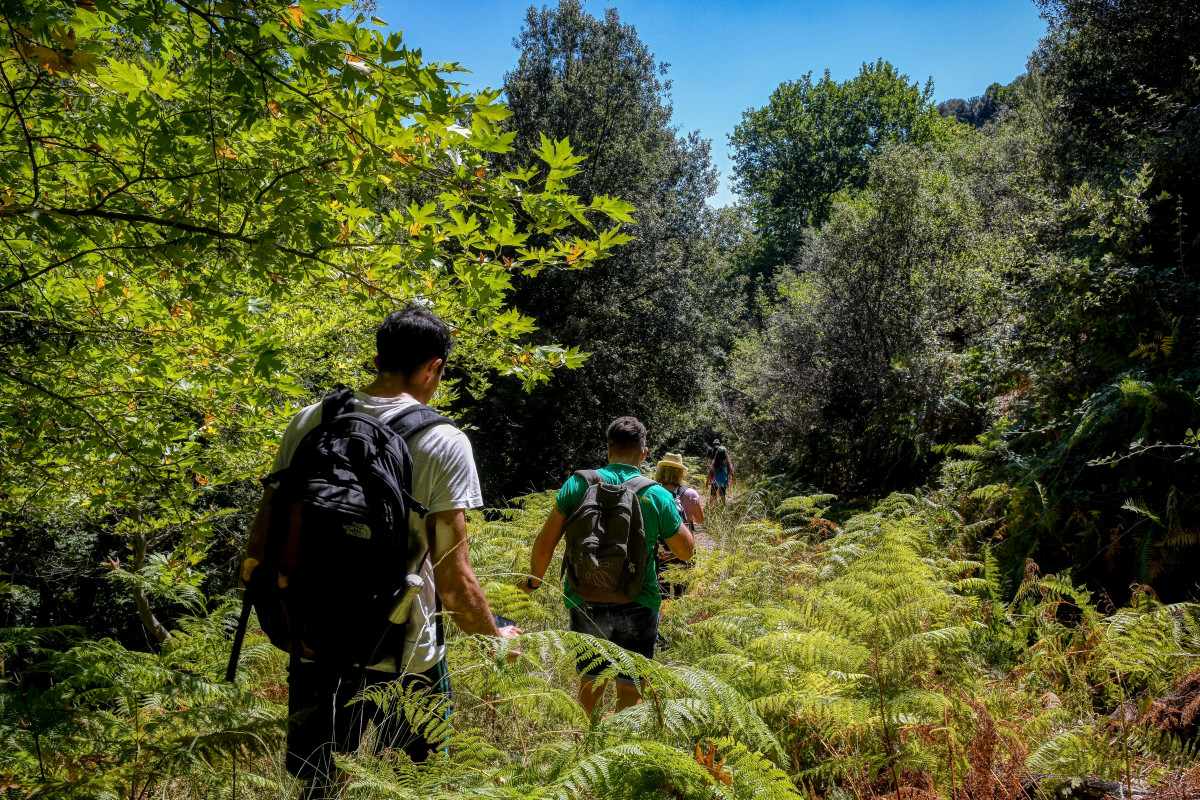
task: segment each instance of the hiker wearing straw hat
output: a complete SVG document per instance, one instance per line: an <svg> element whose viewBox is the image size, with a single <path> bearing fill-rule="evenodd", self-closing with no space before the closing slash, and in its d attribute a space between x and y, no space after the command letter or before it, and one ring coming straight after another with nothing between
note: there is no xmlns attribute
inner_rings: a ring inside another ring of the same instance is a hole
<svg viewBox="0 0 1200 800"><path fill-rule="evenodd" d="M682 454L667 452L657 464L655 480L674 497L676 506L685 525L694 533L696 524L704 522L704 510L699 492L685 485L685 477L689 468L684 464ZM660 544L656 552L660 594L665 598L677 599L686 587L681 583L663 581L664 568L668 566L690 566L690 562L680 560L671 551Z"/></svg>
<svg viewBox="0 0 1200 800"><path fill-rule="evenodd" d="M685 484L685 477L689 468L684 464L682 454L667 452L657 464L655 479L665 489L673 494L684 521L694 533L696 523L704 524L704 510L699 493Z"/></svg>

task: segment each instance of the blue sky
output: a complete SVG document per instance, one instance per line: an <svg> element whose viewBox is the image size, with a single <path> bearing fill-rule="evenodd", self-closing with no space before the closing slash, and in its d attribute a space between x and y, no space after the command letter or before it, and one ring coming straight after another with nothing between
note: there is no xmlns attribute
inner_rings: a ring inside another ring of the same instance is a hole
<svg viewBox="0 0 1200 800"><path fill-rule="evenodd" d="M669 63L675 121L683 131L698 130L713 143L713 159L721 173L722 185L713 205L732 203L727 138L747 108L762 106L776 86L811 71L818 77L827 67L835 79L844 80L856 74L862 62L882 57L922 84L932 76L937 100L978 95L992 82L1006 83L1024 72L1026 59L1046 29L1032 0L940 0L815 2L807 0L586 0L585 8L597 17L613 6L660 61ZM515 65L518 54L511 42L520 29L529 0L441 0L435 3L406 0L378 0L378 14L393 29L403 30L407 46L421 48L426 61L457 61L472 71L461 78L473 88L501 87L504 73Z"/></svg>

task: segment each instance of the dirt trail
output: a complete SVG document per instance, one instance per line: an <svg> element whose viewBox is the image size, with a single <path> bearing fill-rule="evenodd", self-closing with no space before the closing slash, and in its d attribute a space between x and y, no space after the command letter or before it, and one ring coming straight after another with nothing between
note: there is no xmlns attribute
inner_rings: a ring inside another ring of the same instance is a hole
<svg viewBox="0 0 1200 800"><path fill-rule="evenodd" d="M702 550L712 550L716 548L716 543L714 539L707 534L704 524L701 523L696 525L694 533L695 547Z"/></svg>

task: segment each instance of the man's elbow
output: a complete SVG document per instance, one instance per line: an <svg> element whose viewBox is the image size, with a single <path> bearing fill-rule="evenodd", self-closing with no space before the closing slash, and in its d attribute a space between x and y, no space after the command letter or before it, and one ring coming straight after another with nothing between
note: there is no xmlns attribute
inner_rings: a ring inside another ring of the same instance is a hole
<svg viewBox="0 0 1200 800"><path fill-rule="evenodd" d="M459 614L467 607L466 594L461 587L444 587L438 586L437 593L442 605L443 609L451 615Z"/></svg>
<svg viewBox="0 0 1200 800"><path fill-rule="evenodd" d="M481 592L477 579L470 567L458 564L452 564L443 569L435 569L435 588L444 608L452 614L469 610L472 605L473 590Z"/></svg>
<svg viewBox="0 0 1200 800"><path fill-rule="evenodd" d="M532 552L544 560L548 562L552 559L556 548L557 542L547 537L545 538L539 538L532 548Z"/></svg>
<svg viewBox="0 0 1200 800"><path fill-rule="evenodd" d="M689 532L679 532L668 542L669 548L675 556L681 560L686 561L691 560L694 554L694 540Z"/></svg>

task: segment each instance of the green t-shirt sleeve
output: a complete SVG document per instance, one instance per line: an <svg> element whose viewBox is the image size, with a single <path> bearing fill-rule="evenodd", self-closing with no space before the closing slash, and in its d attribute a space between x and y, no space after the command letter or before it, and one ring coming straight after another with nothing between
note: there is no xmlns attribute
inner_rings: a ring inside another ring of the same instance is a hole
<svg viewBox="0 0 1200 800"><path fill-rule="evenodd" d="M581 500L588 484L577 475L573 474L563 485L556 495L556 505L560 513L569 517Z"/></svg>
<svg viewBox="0 0 1200 800"><path fill-rule="evenodd" d="M682 520L673 497L670 493L660 487L653 487L654 493L654 504L658 513L659 531L659 539L664 540L677 534L681 524Z"/></svg>

